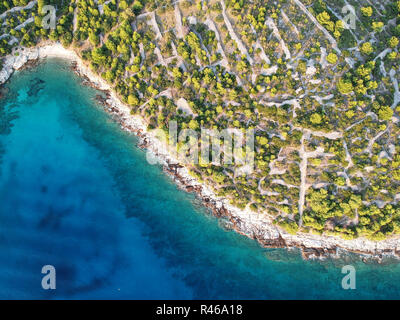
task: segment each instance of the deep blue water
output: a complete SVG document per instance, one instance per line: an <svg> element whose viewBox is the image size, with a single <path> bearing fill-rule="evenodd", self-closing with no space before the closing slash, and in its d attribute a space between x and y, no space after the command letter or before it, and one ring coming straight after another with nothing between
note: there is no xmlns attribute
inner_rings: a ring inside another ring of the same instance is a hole
<svg viewBox="0 0 400 320"><path fill-rule="evenodd" d="M353 257L321 262L303 261L297 251L262 249L257 243L231 231L227 231L195 201L194 196L179 190L160 168L147 163L144 152L135 146L136 138L122 130L92 99L98 92L83 85L62 60L48 60L33 69L15 74L7 85L8 93L5 99L0 100L0 298L24 299L39 298L69 299L74 298L109 299L289 299L400 298L400 267L398 263L374 264L363 264ZM348 291L341 289L341 267L348 264L355 265L357 272L357 289ZM44 290L41 286L43 265L53 265L56 269L56 290Z"/></svg>

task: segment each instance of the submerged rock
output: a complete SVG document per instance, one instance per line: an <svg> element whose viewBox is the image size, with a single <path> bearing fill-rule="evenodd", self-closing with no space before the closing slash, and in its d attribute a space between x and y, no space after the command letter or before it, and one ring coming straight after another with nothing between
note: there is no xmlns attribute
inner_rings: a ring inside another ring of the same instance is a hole
<svg viewBox="0 0 400 320"><path fill-rule="evenodd" d="M0 100L6 97L7 94L9 90L8 88L1 88L0 86Z"/></svg>
<svg viewBox="0 0 400 320"><path fill-rule="evenodd" d="M31 83L32 83L27 93L29 95L27 96L36 97L39 93L39 92L45 88L45 81L39 78L35 78Z"/></svg>

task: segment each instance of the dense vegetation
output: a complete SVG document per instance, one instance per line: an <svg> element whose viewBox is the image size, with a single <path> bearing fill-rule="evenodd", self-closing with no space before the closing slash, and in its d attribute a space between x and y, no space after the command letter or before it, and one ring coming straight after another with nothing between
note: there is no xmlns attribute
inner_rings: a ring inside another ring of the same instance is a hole
<svg viewBox="0 0 400 320"><path fill-rule="evenodd" d="M0 4L0 55L4 57L20 46L34 46L46 40L59 41L65 46L75 49L90 66L112 85L122 100L131 106L132 112L146 119L150 128L168 129L169 120L176 120L180 129L227 128L255 129L256 139L255 147L256 171L251 175L236 175L234 166L194 165L190 168L193 175L213 186L217 194L229 198L234 205L268 215L289 232L309 232L339 235L345 238L365 237L378 240L400 232L400 177L399 78L400 1L328 0L268 0L183 1L147 0L63 0L53 1L3 0ZM42 28L43 8L48 3L57 8L56 30ZM347 3L356 9L356 28L347 30L342 11ZM176 104L179 99L186 101L191 112L185 112Z"/></svg>

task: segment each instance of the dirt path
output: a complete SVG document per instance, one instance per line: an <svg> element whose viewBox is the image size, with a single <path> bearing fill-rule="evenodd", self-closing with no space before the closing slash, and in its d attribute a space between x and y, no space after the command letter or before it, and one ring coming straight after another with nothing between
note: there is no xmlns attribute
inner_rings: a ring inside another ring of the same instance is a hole
<svg viewBox="0 0 400 320"><path fill-rule="evenodd" d="M286 56L286 59L289 60L291 59L291 54L285 42L282 38L276 25L272 19L273 18L268 17L266 23L269 28L272 29L274 35L278 40L280 43L281 47L284 52Z"/></svg>
<svg viewBox="0 0 400 320"><path fill-rule="evenodd" d="M395 76L396 74L396 70L392 68L389 74L394 87L395 92L394 93L394 101L391 107L392 107L393 110L400 102L400 98L399 85L398 81Z"/></svg>
<svg viewBox="0 0 400 320"><path fill-rule="evenodd" d="M156 38L157 40L162 39L162 35L156 20L154 11L150 13L151 18L150 19L149 23L153 28L156 34Z"/></svg>
<svg viewBox="0 0 400 320"><path fill-rule="evenodd" d="M28 19L21 24L15 27L15 30L19 30L23 28L27 25L34 22L34 18L32 17Z"/></svg>
<svg viewBox="0 0 400 320"><path fill-rule="evenodd" d="M248 61L249 61L250 65L253 65L254 61L253 60L249 54L246 48L242 42L236 34L226 14L226 8L224 0L221 0L222 10L223 8L222 13L224 20L226 26L227 26L230 37L235 41L237 46L241 53L241 54L246 56Z"/></svg>
<svg viewBox="0 0 400 320"><path fill-rule="evenodd" d="M300 8L309 18L316 26L316 27L322 31L331 44L333 48L337 53L341 54L341 50L339 49L336 41L333 37L317 20L308 10L304 5L303 3L298 0L293 0Z"/></svg>
<svg viewBox="0 0 400 320"><path fill-rule="evenodd" d="M230 70L229 63L224 50L221 44L220 34L219 33L214 23L211 19L207 18L205 22L204 22L210 30L214 32L217 42L217 49L216 51L221 54L222 58L221 62L220 64L228 70Z"/></svg>
<svg viewBox="0 0 400 320"><path fill-rule="evenodd" d="M298 29L292 22L283 10L281 10L281 12L284 22L286 22L286 24L291 26L299 39L300 39L300 31L299 33Z"/></svg>
<svg viewBox="0 0 400 320"><path fill-rule="evenodd" d="M30 2L25 6L15 7L5 12L0 15L0 19L4 19L7 15L9 13L17 12L18 11L31 9L37 2L37 0L35 0Z"/></svg>
<svg viewBox="0 0 400 320"><path fill-rule="evenodd" d="M183 38L184 36L183 28L182 23L181 13L179 8L178 3L175 3L175 15L176 25L177 37L179 38Z"/></svg>
<svg viewBox="0 0 400 320"><path fill-rule="evenodd" d="M299 150L299 155L301 159L299 166L300 171L301 175L301 179L299 195L299 201L298 206L300 218L299 221L299 227L303 226L302 225L302 218L304 210L305 201L306 193L308 189L311 185L307 184L307 178L308 158L314 158L320 156L327 157L331 157L335 155L329 153L325 153L323 147L319 147L314 151L308 153L305 149L305 141L308 141L311 135L324 136L330 139L336 139L342 136L340 133L335 132L327 134L309 130L304 130L303 135L301 139L301 146Z"/></svg>
<svg viewBox="0 0 400 320"><path fill-rule="evenodd" d="M78 22L77 15L78 8L77 6L74 10L73 23L73 32L75 32L76 31L78 26Z"/></svg>
<svg viewBox="0 0 400 320"><path fill-rule="evenodd" d="M160 64L166 67L167 67L167 64L164 59L159 48L156 46L154 50L154 52L157 56L158 60L159 60Z"/></svg>
<svg viewBox="0 0 400 320"><path fill-rule="evenodd" d="M373 145L381 136L388 132L388 129L385 130L379 133L369 141L367 149L366 149L370 155L371 156L373 155L372 151Z"/></svg>

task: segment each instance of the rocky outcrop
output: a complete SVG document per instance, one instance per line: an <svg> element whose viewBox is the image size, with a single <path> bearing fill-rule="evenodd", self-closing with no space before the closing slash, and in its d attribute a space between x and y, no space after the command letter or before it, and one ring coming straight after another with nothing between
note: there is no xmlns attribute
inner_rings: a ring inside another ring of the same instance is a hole
<svg viewBox="0 0 400 320"><path fill-rule="evenodd" d="M7 58L3 65L3 69L0 72L0 85L4 84L9 78L12 74L14 70L12 66L12 60Z"/></svg>
<svg viewBox="0 0 400 320"><path fill-rule="evenodd" d="M26 49L22 48L13 52L14 55L10 55L6 57L3 63L3 68L0 72L0 85L5 83L13 73L16 70L20 70L36 64L39 58L39 48L30 49Z"/></svg>

